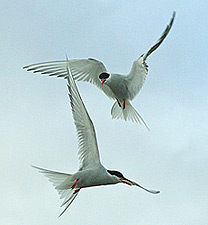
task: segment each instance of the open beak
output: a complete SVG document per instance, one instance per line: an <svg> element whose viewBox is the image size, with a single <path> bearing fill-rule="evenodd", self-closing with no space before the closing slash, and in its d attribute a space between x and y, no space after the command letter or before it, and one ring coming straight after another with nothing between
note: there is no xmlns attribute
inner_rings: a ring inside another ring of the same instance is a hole
<svg viewBox="0 0 208 225"><path fill-rule="evenodd" d="M102 84L103 85L106 80L104 79L101 80Z"/></svg>
<svg viewBox="0 0 208 225"><path fill-rule="evenodd" d="M160 193L160 191L152 190L147 189L140 185L134 182L129 180L126 178L121 178L120 180L121 182L131 186L134 185L141 188L142 189L152 194L156 194Z"/></svg>

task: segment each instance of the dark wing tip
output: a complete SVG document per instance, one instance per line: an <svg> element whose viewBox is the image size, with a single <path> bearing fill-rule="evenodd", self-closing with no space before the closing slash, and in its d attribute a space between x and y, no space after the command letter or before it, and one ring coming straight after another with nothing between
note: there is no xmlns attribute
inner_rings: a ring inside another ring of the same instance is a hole
<svg viewBox="0 0 208 225"><path fill-rule="evenodd" d="M171 27L175 18L176 12L177 11L173 11L172 17L169 25L167 26L170 27Z"/></svg>
<svg viewBox="0 0 208 225"><path fill-rule="evenodd" d="M145 61L149 55L157 49L162 43L164 41L170 30L174 21L176 13L177 12L173 11L173 14L171 18L170 22L166 27L166 28L159 39L157 40L156 44L151 47L143 57L143 61Z"/></svg>
<svg viewBox="0 0 208 225"><path fill-rule="evenodd" d="M177 11L173 11L172 19L173 18L175 18L176 12Z"/></svg>

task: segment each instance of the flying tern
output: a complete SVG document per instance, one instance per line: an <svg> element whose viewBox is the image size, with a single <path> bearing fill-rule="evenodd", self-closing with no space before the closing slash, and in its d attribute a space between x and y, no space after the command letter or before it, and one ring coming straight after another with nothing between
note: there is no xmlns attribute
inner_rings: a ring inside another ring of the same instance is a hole
<svg viewBox="0 0 208 225"><path fill-rule="evenodd" d="M76 197L81 189L94 186L106 185L110 185L119 183L123 183L131 186L135 186L139 187L148 192L154 194L158 194L160 191L151 190L147 189L133 181L126 178L124 176L121 172L107 169L101 164L97 143L95 130L91 119L88 113L82 100L68 65L66 70L68 74L67 78L69 95L71 107L75 125L76 127L79 145L79 149L78 153L80 162L80 166L78 172L72 174L57 172L45 169L39 167L33 166L46 176L53 184L60 195L60 199L64 199L61 206L65 206L65 209L61 212L60 216L64 213Z"/></svg>
<svg viewBox="0 0 208 225"><path fill-rule="evenodd" d="M79 59L69 60L68 62L71 69L71 72L75 80L82 81L86 81L91 83L95 85L99 88L110 98L116 100L112 107L111 112L112 118L123 119L141 123L141 120L148 129L146 124L138 112L134 109L130 103L139 92L144 84L148 71L148 65L146 64L146 60L149 55L159 47L166 37L170 30L172 26L175 17L175 13L174 11L169 24L161 36L157 41L146 53L141 55L138 59L134 61L130 71L127 75L122 75L114 73L109 73L106 68L102 62L92 58L84 59ZM23 67L23 68L36 73L46 74L50 76L64 77L65 78L67 77L66 60L56 61L45 62L33 64Z"/></svg>

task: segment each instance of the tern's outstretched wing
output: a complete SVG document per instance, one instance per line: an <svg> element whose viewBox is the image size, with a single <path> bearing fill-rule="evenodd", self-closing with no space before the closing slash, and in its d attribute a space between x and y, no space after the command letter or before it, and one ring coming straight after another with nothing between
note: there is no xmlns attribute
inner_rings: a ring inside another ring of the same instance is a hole
<svg viewBox="0 0 208 225"><path fill-rule="evenodd" d="M79 152L78 152L80 159L80 170L92 168L101 166L98 149L95 130L92 122L85 107L73 78L70 70L69 63L66 67L68 75L67 76L69 94L72 111L75 125L76 125L77 132L79 144Z"/></svg>
<svg viewBox="0 0 208 225"><path fill-rule="evenodd" d="M131 69L129 73L126 78L128 85L129 92L132 93L131 99L133 99L138 93L141 89L145 81L148 71L148 67L145 61L149 55L159 47L166 37L170 30L172 26L175 17L175 13L174 11L170 22L167 26L165 30L161 36L157 41L155 45L150 48L146 53L141 55L136 61L134 61Z"/></svg>
<svg viewBox="0 0 208 225"><path fill-rule="evenodd" d="M33 73L40 73L44 75L46 75L60 77L66 78L68 75L66 68L68 62L69 65L74 79L80 81L86 81L91 83L95 85L99 88L110 98L114 98L114 96L110 88L106 85L102 86L102 84L98 77L102 72L106 72L107 71L103 63L97 60L92 58L75 60L71 60L65 61L67 60L46 62L33 64L26 66L23 67L23 69L27 69L27 71L33 71Z"/></svg>

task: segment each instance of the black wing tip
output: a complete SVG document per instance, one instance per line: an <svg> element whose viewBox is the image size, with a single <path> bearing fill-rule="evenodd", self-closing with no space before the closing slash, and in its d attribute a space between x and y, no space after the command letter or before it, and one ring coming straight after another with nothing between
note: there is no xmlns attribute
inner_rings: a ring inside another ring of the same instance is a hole
<svg viewBox="0 0 208 225"><path fill-rule="evenodd" d="M163 32L166 33L166 32L169 33L169 31L171 28L175 18L176 12L177 11L173 11L173 12L170 22L167 26L165 31Z"/></svg>
<svg viewBox="0 0 208 225"><path fill-rule="evenodd" d="M150 191L149 193L153 194L154 195L160 194L160 191Z"/></svg>
<svg viewBox="0 0 208 225"><path fill-rule="evenodd" d="M166 28L158 40L157 40L156 44L151 47L143 56L143 61L145 61L149 55L153 52L160 46L167 36L172 27L175 17L176 13L176 11L173 11L173 13L171 19L169 23L166 27Z"/></svg>
<svg viewBox="0 0 208 225"><path fill-rule="evenodd" d="M172 18L175 18L176 12L177 11L173 11Z"/></svg>
<svg viewBox="0 0 208 225"><path fill-rule="evenodd" d="M171 26L172 26L174 19L175 19L176 11L173 11L173 12L170 24L168 25Z"/></svg>

